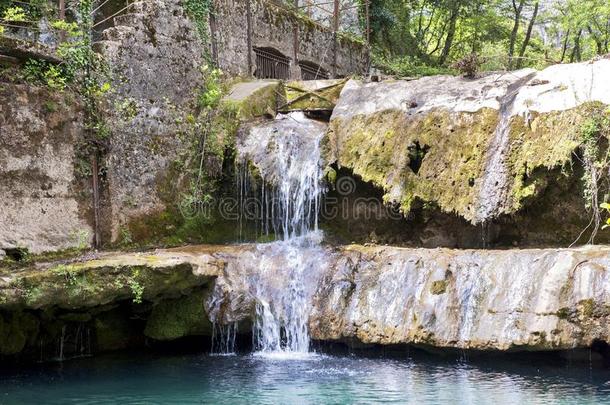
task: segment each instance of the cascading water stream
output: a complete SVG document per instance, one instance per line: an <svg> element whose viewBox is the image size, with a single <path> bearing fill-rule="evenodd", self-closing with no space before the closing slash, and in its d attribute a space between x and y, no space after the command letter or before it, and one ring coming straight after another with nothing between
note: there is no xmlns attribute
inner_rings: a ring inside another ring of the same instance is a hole
<svg viewBox="0 0 610 405"><path fill-rule="evenodd" d="M535 73L531 73L524 76L507 89L507 93L503 98L500 103L499 121L491 140L487 153L488 155L480 189L476 214L474 222L483 224L483 232L485 235L486 229L486 223L501 213L504 206L507 203L509 171L506 162L506 158L510 151L510 137L511 119L513 116L513 104L520 88L535 76Z"/></svg>
<svg viewBox="0 0 610 405"><path fill-rule="evenodd" d="M309 351L310 342L307 323L313 294L319 272L325 261L325 252L320 248L321 234L318 228L318 215L323 189L321 185L322 171L320 143L326 131L325 124L306 118L303 113L293 113L279 116L272 122L251 129L248 135L238 145L238 156L243 163L242 167L254 167L262 181L259 204L261 214L258 229L268 237L271 233L279 241L257 245L251 257L240 263L235 271L242 273L255 308L253 327L253 347L261 354L284 355L291 353L303 354ZM224 300L219 292L210 305L212 317L219 312ZM239 181L240 196L247 195L249 180L242 174Z"/></svg>

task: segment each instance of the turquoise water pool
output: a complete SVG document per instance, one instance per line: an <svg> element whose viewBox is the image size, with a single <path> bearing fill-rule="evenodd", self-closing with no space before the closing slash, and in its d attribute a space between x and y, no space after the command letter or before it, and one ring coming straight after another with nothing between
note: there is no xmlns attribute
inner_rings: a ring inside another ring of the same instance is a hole
<svg viewBox="0 0 610 405"><path fill-rule="evenodd" d="M38 365L17 371L3 371L0 386L0 403L5 404L347 404L390 403L423 404L445 403L460 404L537 404L560 403L571 404L610 403L610 373L604 370L564 365L549 365L491 359L475 362L431 357L367 357L324 355L302 356L296 359L279 356L264 357L251 354L228 356L213 356L205 354L174 355L124 354L81 359L60 363Z"/></svg>

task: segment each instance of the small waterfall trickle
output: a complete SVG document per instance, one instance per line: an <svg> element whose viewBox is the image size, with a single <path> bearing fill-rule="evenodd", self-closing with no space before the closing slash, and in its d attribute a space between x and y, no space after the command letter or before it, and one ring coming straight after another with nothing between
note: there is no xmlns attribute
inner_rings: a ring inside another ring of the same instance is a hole
<svg viewBox="0 0 610 405"><path fill-rule="evenodd" d="M65 341L66 329L67 325L63 325L62 327L60 340L59 343L59 351L58 360L63 362L64 358L64 347Z"/></svg>
<svg viewBox="0 0 610 405"><path fill-rule="evenodd" d="M70 322L62 325L60 334L55 339L54 343L55 347L53 359L59 361L63 361L68 359L91 356L91 328L87 323L81 322ZM46 359L44 352L45 347L43 339L40 339L40 362Z"/></svg>
<svg viewBox="0 0 610 405"><path fill-rule="evenodd" d="M212 354L221 355L231 355L235 354L235 346L238 327L238 322L233 322L225 325L214 323L212 333Z"/></svg>
<svg viewBox="0 0 610 405"><path fill-rule="evenodd" d="M272 236L279 240L275 242L257 245L253 255L236 264L235 272L242 273L255 309L253 327L253 345L256 351L263 354L308 353L310 344L308 329L309 311L319 272L325 261L325 253L319 245L322 236L318 228L318 215L323 189L321 182L323 176L320 143L326 131L326 124L306 118L303 113L293 113L279 116L274 121L252 128L247 136L238 143L238 155L242 162L242 167L252 169L260 176L260 186L257 199L260 215L258 229L263 235ZM210 312L211 318L219 316L226 294L217 282L218 292L214 294L209 304L214 308ZM238 183L238 189L242 198L250 190L253 173L240 173ZM230 319L212 319L219 323L226 323Z"/></svg>
<svg viewBox="0 0 610 405"><path fill-rule="evenodd" d="M506 204L508 199L509 183L509 169L505 163L510 150L510 138L511 120L513 116L513 105L519 89L535 76L533 72L522 77L507 89L507 93L501 101L498 124L495 130L488 148L486 162L479 193L475 222L480 223L488 222L499 215ZM486 229L486 224L482 227Z"/></svg>

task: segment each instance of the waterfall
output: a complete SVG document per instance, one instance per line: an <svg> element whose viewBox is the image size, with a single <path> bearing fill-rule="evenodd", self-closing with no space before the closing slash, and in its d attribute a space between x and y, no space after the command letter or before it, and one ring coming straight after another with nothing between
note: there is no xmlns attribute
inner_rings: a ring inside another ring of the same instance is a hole
<svg viewBox="0 0 610 405"><path fill-rule="evenodd" d="M308 328L309 311L311 306L311 301L319 275L319 270L323 268L326 254L319 246L313 235L307 235L299 238L271 243L257 248L258 257L251 280L251 291L255 304L255 316L253 328L254 349L263 353L308 353L310 342Z"/></svg>
<svg viewBox="0 0 610 405"><path fill-rule="evenodd" d="M307 118L300 113L281 114L272 122L251 128L247 136L238 145L238 156L242 168L254 167L261 178L261 192L256 197L261 232L268 236L271 230L278 237L288 240L296 238L318 229L318 215L322 193L321 181L322 173L320 143L326 131L326 124ZM242 211L245 205L243 198L247 196L250 188L249 175L240 174L239 185Z"/></svg>
<svg viewBox="0 0 610 405"><path fill-rule="evenodd" d="M479 200L479 205L477 211L477 219L485 221L498 214L501 204L506 197L507 189L506 184L508 177L508 169L505 163L505 157L509 153L510 139L510 131L511 109L505 106L500 110L499 122L492 137L491 143L489 147L491 154L488 158L483 177L483 181L480 189Z"/></svg>
<svg viewBox="0 0 610 405"><path fill-rule="evenodd" d="M322 237L318 227L318 215L323 189L321 184L322 166L320 143L326 131L326 124L306 118L303 113L292 113L285 115L281 114L273 121L251 128L246 137L238 142L238 156L242 162L242 167L254 168L261 181L260 193L258 197L261 212L259 228L263 234L275 236L276 242L257 245L252 255L235 263L235 268L227 270L242 275L254 307L253 345L258 354L269 355L303 354L309 351L310 342L308 328L309 310L317 281L327 255L319 245ZM216 289L209 303L211 318L225 316L224 322L231 322L222 306L231 306L226 300L238 300L243 298L230 298L231 288L217 281ZM250 184L242 173L238 182L241 195L245 195Z"/></svg>
<svg viewBox="0 0 610 405"><path fill-rule="evenodd" d="M499 121L491 140L487 153L487 158L479 194L476 215L474 219L476 223L485 223L501 214L508 201L509 181L509 169L506 164L506 159L510 151L510 139L511 119L513 115L513 104L520 88L536 75L530 72L508 87L506 95L502 99L500 103Z"/></svg>

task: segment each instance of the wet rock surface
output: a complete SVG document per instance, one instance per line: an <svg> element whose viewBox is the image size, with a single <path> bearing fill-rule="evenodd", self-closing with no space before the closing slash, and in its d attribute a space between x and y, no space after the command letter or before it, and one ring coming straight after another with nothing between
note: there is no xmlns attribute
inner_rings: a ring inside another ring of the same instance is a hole
<svg viewBox="0 0 610 405"><path fill-rule="evenodd" d="M297 295L307 301L307 325L313 340L352 344L410 344L428 347L493 351L541 351L585 348L610 338L608 323L610 312L610 247L600 246L566 249L489 250L414 249L379 246L350 245L335 248L315 246L294 249L276 242L263 245L197 246L144 253L107 253L96 259L64 265L45 265L4 276L1 290L2 334L23 337L18 341L3 341L3 354L17 353L33 341L47 320L35 311L43 310L65 323L94 325L99 331L102 347L121 347L121 336L128 342L133 331L135 319L143 319L139 332L156 340L172 340L186 336L211 334L210 320L221 325L240 323L239 333L248 333L257 316L257 300L266 300L282 316L283 297L289 297L291 274L298 260L303 290ZM140 302L128 310L125 303L139 299L135 282L142 287ZM124 335L115 336L110 332L114 323ZM138 316L134 318L120 318L130 311ZM112 312L118 305L125 309Z"/></svg>
<svg viewBox="0 0 610 405"><path fill-rule="evenodd" d="M548 250L543 249L491 251L434 249L408 249L350 246L340 250L339 258L317 292L310 321L313 339L355 341L367 343L390 344L405 343L443 347L484 350L542 350L565 349L590 346L595 340L607 340L610 331L606 326L609 292L606 287L609 274L610 250L606 247Z"/></svg>

